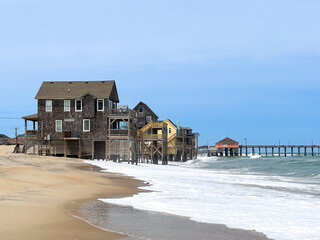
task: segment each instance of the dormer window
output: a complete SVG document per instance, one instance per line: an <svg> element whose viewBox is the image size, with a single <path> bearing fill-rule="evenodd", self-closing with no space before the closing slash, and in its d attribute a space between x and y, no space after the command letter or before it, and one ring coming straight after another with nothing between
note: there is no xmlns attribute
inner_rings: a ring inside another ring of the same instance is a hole
<svg viewBox="0 0 320 240"><path fill-rule="evenodd" d="M139 113L143 113L143 107L139 107Z"/></svg>
<svg viewBox="0 0 320 240"><path fill-rule="evenodd" d="M104 100L102 99L98 99L97 102L97 111L104 111Z"/></svg>
<svg viewBox="0 0 320 240"><path fill-rule="evenodd" d="M46 100L46 112L52 112L52 100Z"/></svg>
<svg viewBox="0 0 320 240"><path fill-rule="evenodd" d="M79 112L82 111L82 100L81 99L77 99L76 101L75 99L75 111Z"/></svg>

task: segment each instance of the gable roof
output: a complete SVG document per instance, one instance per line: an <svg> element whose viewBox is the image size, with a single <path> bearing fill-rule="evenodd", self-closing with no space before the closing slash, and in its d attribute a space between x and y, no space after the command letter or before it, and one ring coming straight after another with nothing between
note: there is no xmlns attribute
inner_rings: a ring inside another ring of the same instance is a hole
<svg viewBox="0 0 320 240"><path fill-rule="evenodd" d="M101 98L104 99L108 98L113 101L118 103L119 101L115 81L111 80L109 81L65 81L43 82L35 98L36 99L78 99L89 93L97 98Z"/></svg>
<svg viewBox="0 0 320 240"><path fill-rule="evenodd" d="M167 118L165 121L167 121L171 123L176 129L177 127L177 125L173 123L170 119Z"/></svg>
<svg viewBox="0 0 320 240"><path fill-rule="evenodd" d="M158 116L149 108L147 104L146 104L141 101L134 107L133 111L134 110L138 112L138 108L141 106L147 109L154 117L158 118Z"/></svg>
<svg viewBox="0 0 320 240"><path fill-rule="evenodd" d="M227 138L224 139L216 143L216 144L225 143L227 144L232 143L238 143L238 142L227 137Z"/></svg>

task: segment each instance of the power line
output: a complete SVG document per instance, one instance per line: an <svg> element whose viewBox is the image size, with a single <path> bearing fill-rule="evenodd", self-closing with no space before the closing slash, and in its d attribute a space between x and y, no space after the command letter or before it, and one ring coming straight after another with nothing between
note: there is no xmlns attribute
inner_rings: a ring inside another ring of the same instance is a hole
<svg viewBox="0 0 320 240"><path fill-rule="evenodd" d="M22 120L22 118L18 118L4 117L0 117L0 119L17 119Z"/></svg>
<svg viewBox="0 0 320 240"><path fill-rule="evenodd" d="M14 128L15 126L22 127L26 125L0 125L0 127L7 127Z"/></svg>

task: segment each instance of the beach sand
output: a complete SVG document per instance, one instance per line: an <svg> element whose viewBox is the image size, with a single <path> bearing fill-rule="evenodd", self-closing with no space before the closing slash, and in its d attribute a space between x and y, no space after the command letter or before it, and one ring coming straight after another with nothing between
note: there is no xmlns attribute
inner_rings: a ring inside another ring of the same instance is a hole
<svg viewBox="0 0 320 240"><path fill-rule="evenodd" d="M103 172L97 167L83 163L81 159L71 158L36 156L21 154L12 154L13 146L0 146L0 239L4 240L11 239L35 240L68 239L76 240L87 239L173 239L189 239L244 240L266 240L265 235L252 231L230 229L223 225L198 223L184 217L146 211L136 210L129 207L109 205L96 200L103 198L129 196L141 191L136 187L143 186L143 182L129 177ZM109 232L101 229L109 229L113 232ZM113 233L121 232L126 234Z"/></svg>
<svg viewBox="0 0 320 240"><path fill-rule="evenodd" d="M118 177L117 175L105 173L100 173L99 169L83 163L80 159L69 158L47 157L32 156L23 154L12 154L13 146L0 146L0 235L2 240L9 239L30 239L34 240L51 239L115 239L123 237L122 235L101 230L88 224L86 222L73 217L69 213L73 211L70 203L96 199L102 197L123 196L133 194L137 192L137 187L143 182L126 177Z"/></svg>

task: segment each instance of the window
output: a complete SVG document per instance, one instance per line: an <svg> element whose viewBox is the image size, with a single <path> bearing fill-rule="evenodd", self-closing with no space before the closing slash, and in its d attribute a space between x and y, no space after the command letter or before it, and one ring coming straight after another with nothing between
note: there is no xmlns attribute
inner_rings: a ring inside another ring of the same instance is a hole
<svg viewBox="0 0 320 240"><path fill-rule="evenodd" d="M52 100L46 100L46 112L52 112Z"/></svg>
<svg viewBox="0 0 320 240"><path fill-rule="evenodd" d="M108 108L111 109L113 108L113 102L110 100L108 100Z"/></svg>
<svg viewBox="0 0 320 240"><path fill-rule="evenodd" d="M104 100L102 99L98 99L97 102L97 111L104 111Z"/></svg>
<svg viewBox="0 0 320 240"><path fill-rule="evenodd" d="M143 111L143 107L139 107L139 110L138 110L141 114Z"/></svg>
<svg viewBox="0 0 320 240"><path fill-rule="evenodd" d="M170 127L169 129L169 134L173 133L172 132L172 129Z"/></svg>
<svg viewBox="0 0 320 240"><path fill-rule="evenodd" d="M55 125L56 129L56 132L62 132L62 120L56 120L56 127Z"/></svg>
<svg viewBox="0 0 320 240"><path fill-rule="evenodd" d="M147 123L151 121L151 116L146 116L146 121Z"/></svg>
<svg viewBox="0 0 320 240"><path fill-rule="evenodd" d="M75 111L82 111L82 100L75 100Z"/></svg>
<svg viewBox="0 0 320 240"><path fill-rule="evenodd" d="M70 112L70 108L71 102L70 100L64 100L64 111L66 112Z"/></svg>
<svg viewBox="0 0 320 240"><path fill-rule="evenodd" d="M83 131L86 132L90 132L90 120L88 119L84 119L83 122Z"/></svg>

